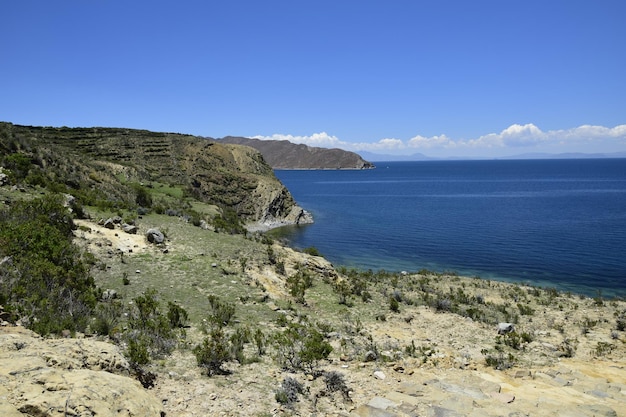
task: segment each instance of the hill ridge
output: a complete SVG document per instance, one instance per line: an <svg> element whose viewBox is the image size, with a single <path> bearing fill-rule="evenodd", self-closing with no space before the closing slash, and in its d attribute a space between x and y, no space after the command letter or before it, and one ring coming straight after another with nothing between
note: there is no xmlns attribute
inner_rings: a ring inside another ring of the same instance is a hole
<svg viewBox="0 0 626 417"><path fill-rule="evenodd" d="M359 155L355 153L336 148L330 148L313 147L303 144L297 144L284 140L262 140L254 138L228 136L217 140L218 142L236 144L249 146L254 148L261 152L266 161L275 169L372 169L376 166L370 162L366 161Z"/></svg>

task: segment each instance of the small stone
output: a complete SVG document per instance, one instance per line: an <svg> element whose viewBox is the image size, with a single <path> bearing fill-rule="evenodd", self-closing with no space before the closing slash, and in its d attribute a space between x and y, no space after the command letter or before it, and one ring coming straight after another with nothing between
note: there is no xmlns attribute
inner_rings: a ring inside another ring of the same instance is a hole
<svg viewBox="0 0 626 417"><path fill-rule="evenodd" d="M381 371L375 371L373 374L374 377L380 380L384 380L386 377L386 375Z"/></svg>
<svg viewBox="0 0 626 417"><path fill-rule="evenodd" d="M367 351L364 356L364 361L367 362L375 361L377 358L377 356L375 352L370 350L371 351Z"/></svg>

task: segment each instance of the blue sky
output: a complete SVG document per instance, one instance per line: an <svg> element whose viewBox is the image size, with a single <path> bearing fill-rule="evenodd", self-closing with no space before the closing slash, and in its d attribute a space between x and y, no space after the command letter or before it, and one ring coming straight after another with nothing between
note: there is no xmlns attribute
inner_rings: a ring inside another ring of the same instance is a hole
<svg viewBox="0 0 626 417"><path fill-rule="evenodd" d="M0 26L0 120L25 125L126 127L218 137L229 135L283 139L314 145L391 154L421 153L432 156L500 156L531 152L626 152L626 3L622 0L448 0L222 1L21 0L3 2L0 9L3 22Z"/></svg>

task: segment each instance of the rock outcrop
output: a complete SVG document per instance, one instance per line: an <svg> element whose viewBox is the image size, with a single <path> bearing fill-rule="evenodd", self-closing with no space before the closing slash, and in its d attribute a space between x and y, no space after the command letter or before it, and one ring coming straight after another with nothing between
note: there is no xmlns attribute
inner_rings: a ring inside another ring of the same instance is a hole
<svg viewBox="0 0 626 417"><path fill-rule="evenodd" d="M0 328L0 416L12 417L66 415L70 416L151 416L162 417L162 406L152 393L144 389L139 382L129 376L129 365L116 346L104 342L88 339L44 339L24 328L4 326Z"/></svg>

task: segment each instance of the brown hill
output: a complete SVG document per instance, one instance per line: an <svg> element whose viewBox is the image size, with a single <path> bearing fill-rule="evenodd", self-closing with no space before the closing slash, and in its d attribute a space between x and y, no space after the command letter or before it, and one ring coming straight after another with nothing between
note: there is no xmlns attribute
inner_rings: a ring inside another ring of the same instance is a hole
<svg viewBox="0 0 626 417"><path fill-rule="evenodd" d="M316 147L312 147L302 144L295 144L285 140L263 140L228 136L219 140L218 142L244 145L252 147L259 151L270 166L275 169L371 169L376 167L373 164L365 160L355 153L335 148L331 149Z"/></svg>

